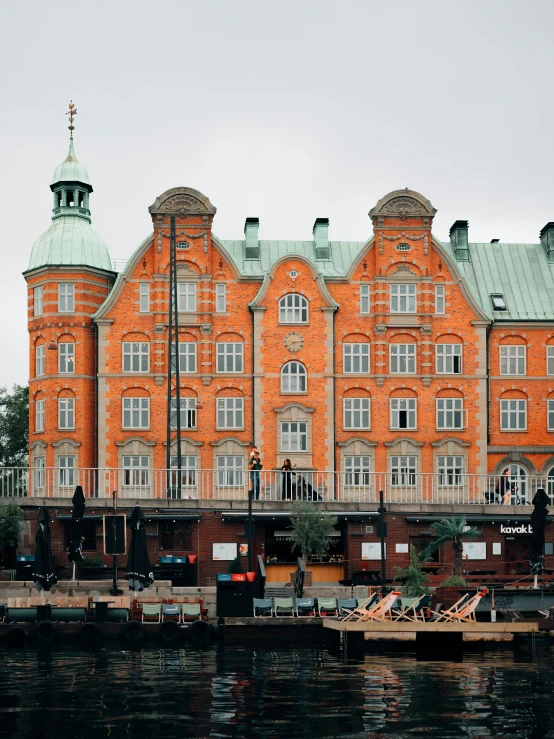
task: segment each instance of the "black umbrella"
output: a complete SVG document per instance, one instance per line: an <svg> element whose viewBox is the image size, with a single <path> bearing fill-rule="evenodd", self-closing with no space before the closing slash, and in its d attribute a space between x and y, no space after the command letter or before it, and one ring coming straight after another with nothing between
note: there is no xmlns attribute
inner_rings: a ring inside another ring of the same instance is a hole
<svg viewBox="0 0 554 739"><path fill-rule="evenodd" d="M58 579L56 573L51 547L50 516L47 508L44 506L39 509L38 524L38 529L35 541L36 542L34 566L33 567L33 577L39 590L49 591L52 586L56 584Z"/></svg>
<svg viewBox="0 0 554 739"><path fill-rule="evenodd" d="M77 485L72 500L73 507L70 531L70 539L68 551L68 560L73 563L75 569L75 564L83 560L82 547L82 526L85 508L85 499L82 487ZM75 570L73 574L73 579L75 579Z"/></svg>
<svg viewBox="0 0 554 739"><path fill-rule="evenodd" d="M548 496L543 488L538 488L532 502L535 507L531 515L532 539L531 574L536 574L542 571L543 567L543 556L545 540L545 532L546 520L548 513L547 506L549 502Z"/></svg>
<svg viewBox="0 0 554 739"><path fill-rule="evenodd" d="M146 541L145 524L145 517L138 503L135 507L130 519L131 535L126 574L126 578L129 582L129 590L141 591L153 583L154 579L149 560Z"/></svg>

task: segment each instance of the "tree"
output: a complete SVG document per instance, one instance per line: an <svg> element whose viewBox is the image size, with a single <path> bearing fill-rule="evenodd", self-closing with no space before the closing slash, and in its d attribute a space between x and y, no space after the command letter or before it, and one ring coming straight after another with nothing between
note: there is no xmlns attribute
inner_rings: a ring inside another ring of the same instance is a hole
<svg viewBox="0 0 554 739"><path fill-rule="evenodd" d="M10 503L0 506L0 552L7 546L16 547L21 532L23 523L23 511L14 503Z"/></svg>
<svg viewBox="0 0 554 739"><path fill-rule="evenodd" d="M310 555L322 555L328 550L331 542L329 538L337 522L337 518L329 515L317 509L312 503L304 501L294 501L291 506L291 522L292 526L291 537L293 544L293 549L297 547L300 549L304 567Z"/></svg>
<svg viewBox="0 0 554 739"><path fill-rule="evenodd" d="M394 580L402 581L402 591L408 597L417 597L427 593L426 584L430 579L430 575L421 568L431 559L427 558L421 559L417 554L415 547L411 544L410 549L410 563L406 568L394 567L394 569L397 573Z"/></svg>
<svg viewBox="0 0 554 739"><path fill-rule="evenodd" d="M465 517L454 517L445 519L430 526L437 539L430 543L420 554L420 559L430 556L435 552L444 544L451 541L454 552L454 561L453 576L461 576L463 556L463 541L479 538L482 532L475 528L467 526Z"/></svg>
<svg viewBox="0 0 554 739"><path fill-rule="evenodd" d="M29 392L28 387L14 385L11 394L5 387L0 387L0 467L23 467L28 465L29 403Z"/></svg>

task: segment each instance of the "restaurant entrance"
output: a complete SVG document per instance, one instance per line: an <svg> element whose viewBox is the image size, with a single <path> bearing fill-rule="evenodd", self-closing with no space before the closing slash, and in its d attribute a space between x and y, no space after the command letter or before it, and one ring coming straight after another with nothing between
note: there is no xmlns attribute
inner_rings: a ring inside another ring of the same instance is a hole
<svg viewBox="0 0 554 739"><path fill-rule="evenodd" d="M265 550L266 582L276 582L281 583L290 581L290 573L296 571L297 565L297 557L301 555L299 550L293 550L289 529L276 527L266 527ZM312 582L334 583L344 578L344 536L342 528L338 526L331 536L331 545L326 555L310 558L307 564L307 570L312 572Z"/></svg>
<svg viewBox="0 0 554 739"><path fill-rule="evenodd" d="M516 537L506 537L505 542L506 574L523 575L530 573L530 561L532 550L531 543L533 539L529 536L518 536Z"/></svg>

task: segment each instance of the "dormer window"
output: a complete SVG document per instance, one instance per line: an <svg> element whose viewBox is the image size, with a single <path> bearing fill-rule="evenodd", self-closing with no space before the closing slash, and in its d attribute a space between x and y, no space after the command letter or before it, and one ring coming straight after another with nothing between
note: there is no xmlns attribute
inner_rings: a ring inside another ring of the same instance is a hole
<svg viewBox="0 0 554 739"><path fill-rule="evenodd" d="M491 299L494 311L502 311L507 310L506 302L503 294L491 294Z"/></svg>
<svg viewBox="0 0 554 739"><path fill-rule="evenodd" d="M409 245L405 243L400 243L396 248L397 251L400 252L406 252L410 251L410 245Z"/></svg>

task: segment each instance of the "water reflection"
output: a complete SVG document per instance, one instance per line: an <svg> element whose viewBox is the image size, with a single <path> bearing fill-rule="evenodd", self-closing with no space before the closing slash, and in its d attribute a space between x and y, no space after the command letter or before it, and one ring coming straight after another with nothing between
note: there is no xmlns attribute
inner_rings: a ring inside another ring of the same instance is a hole
<svg viewBox="0 0 554 739"><path fill-rule="evenodd" d="M430 662L406 653L380 651L348 659L342 654L311 646L280 647L219 645L212 650L199 652L191 649L105 650L94 652L16 650L0 652L0 738L45 737L95 739L102 737L297 737L400 737L424 735L430 737L554 737L550 704L554 686L551 643L544 641L533 652L530 646L518 649L464 654L461 662Z"/></svg>

